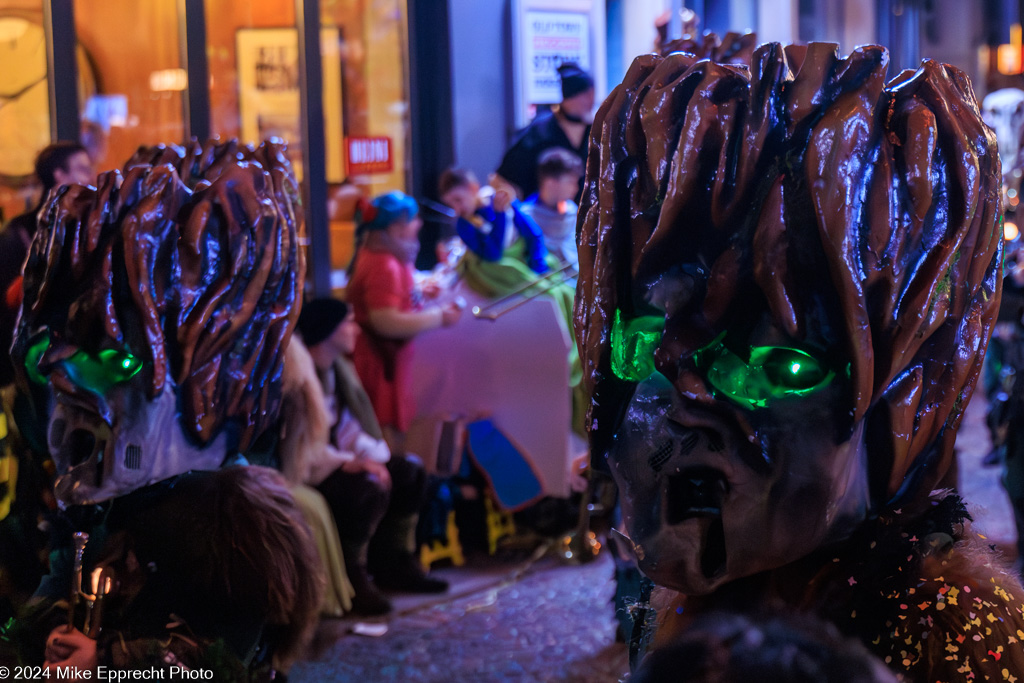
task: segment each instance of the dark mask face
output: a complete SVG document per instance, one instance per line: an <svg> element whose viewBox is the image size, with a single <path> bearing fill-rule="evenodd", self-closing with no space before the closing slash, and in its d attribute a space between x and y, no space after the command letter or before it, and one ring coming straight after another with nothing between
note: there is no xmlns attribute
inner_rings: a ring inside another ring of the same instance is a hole
<svg viewBox="0 0 1024 683"><path fill-rule="evenodd" d="M624 519L642 570L658 583L691 594L706 594L725 582L790 563L832 539L841 538L866 515L869 504L866 455L860 430L849 430L847 368L822 349L786 338L766 313L749 334L724 332L680 362L664 368L672 380L656 370L654 352L660 341L665 317L653 316L618 322L612 329L612 369L620 379L638 382L609 453L610 468L621 490Z"/></svg>
<svg viewBox="0 0 1024 683"><path fill-rule="evenodd" d="M165 158L155 165L134 161L124 177L117 171L101 174L94 187L66 186L46 203L25 267L23 308L12 352L22 382L47 386L53 401L46 440L57 467L56 495L63 504L97 503L193 469L217 469L231 450L244 451L264 428L275 421L279 401L282 354L298 314L303 274L293 210L294 177L275 142L240 151L236 142L193 150L203 163L175 154L187 177L201 169L193 193Z"/></svg>
<svg viewBox="0 0 1024 683"><path fill-rule="evenodd" d="M591 401L588 425L594 457L607 457L622 492L624 519L642 569L658 583L692 594L707 593L729 581L784 566L849 533L870 514L896 508L918 515L952 463L955 434L974 385L999 300L999 176L995 140L981 119L967 78L955 68L929 61L887 83L886 50L867 45L840 59L834 45L813 44L801 49L769 43L758 48L747 70L680 53L639 56L595 117L578 230L580 272L574 327Z"/></svg>
<svg viewBox="0 0 1024 683"><path fill-rule="evenodd" d="M179 423L177 388L173 382L167 382L155 399L148 396L152 366L111 338L101 342L100 350L89 350L73 340L61 339L44 329L36 335L25 356L25 372L30 381L48 386L51 392L53 408L47 431L48 446L56 467L55 495L62 504L76 505L96 503L123 495L141 487L190 470L211 470L219 467L225 456L224 436L202 446L187 438ZM72 319L68 327L73 329L81 320Z"/></svg>

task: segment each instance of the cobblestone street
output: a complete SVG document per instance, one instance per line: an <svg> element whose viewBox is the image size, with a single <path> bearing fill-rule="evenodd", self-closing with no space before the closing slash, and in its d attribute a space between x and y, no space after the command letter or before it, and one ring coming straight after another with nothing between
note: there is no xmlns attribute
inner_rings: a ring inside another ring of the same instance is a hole
<svg viewBox="0 0 1024 683"><path fill-rule="evenodd" d="M318 633L319 653L293 669L290 681L407 681L411 682L470 681L572 681L598 683L619 681L628 669L626 646L615 642L615 625L611 598L614 591L611 557L605 551L595 562L582 566L564 566L549 556L524 569L511 565L440 570L438 574L452 582L451 594L434 601L419 601L411 597L398 597L395 602L397 614L390 618L386 635L373 637L350 634L356 622L349 620L324 621Z"/></svg>
<svg viewBox="0 0 1024 683"><path fill-rule="evenodd" d="M395 611L386 622L387 632L379 638L351 633L359 622L349 619L323 621L312 654L291 671L291 682L348 681L371 683L378 681L436 682L447 681L577 681L581 683L613 683L621 680L629 669L625 645L615 642L615 624L611 598L614 590L612 560L605 550L596 562L581 566L566 566L549 555L532 564L527 560L516 563L476 559L463 568L446 568L437 572L453 584L448 594L432 598L396 596ZM1013 554L1015 535L1011 509L999 481L999 468L982 468L981 460L990 448L984 421L985 405L980 399L970 405L958 442L961 490L968 501L977 529L993 543Z"/></svg>

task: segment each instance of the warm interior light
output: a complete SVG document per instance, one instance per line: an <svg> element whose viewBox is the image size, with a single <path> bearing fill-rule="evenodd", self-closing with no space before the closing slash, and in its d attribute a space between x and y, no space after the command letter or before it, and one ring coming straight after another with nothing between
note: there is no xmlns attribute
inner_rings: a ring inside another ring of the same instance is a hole
<svg viewBox="0 0 1024 683"><path fill-rule="evenodd" d="M173 68L161 70L151 72L149 80L151 91L155 92L178 91L184 91L187 86L187 74L185 70L180 68Z"/></svg>
<svg viewBox="0 0 1024 683"><path fill-rule="evenodd" d="M1022 69L1020 48L1010 44L998 45L997 56L997 68L1000 73L1006 75L1012 75L1021 73Z"/></svg>
<svg viewBox="0 0 1024 683"><path fill-rule="evenodd" d="M23 19L11 17L0 18L0 42L8 42L12 43L22 37L28 30L30 25L29 22Z"/></svg>
<svg viewBox="0 0 1024 683"><path fill-rule="evenodd" d="M1004 240L1011 241L1017 239L1020 233L1018 227L1015 223L1008 221L1004 222Z"/></svg>
<svg viewBox="0 0 1024 683"><path fill-rule="evenodd" d="M1007 75L1020 74L1024 69L1024 63L1022 63L1022 44L1024 44L1024 35L1021 24L1011 24L1009 29L1010 43L997 46L997 68L1000 73Z"/></svg>

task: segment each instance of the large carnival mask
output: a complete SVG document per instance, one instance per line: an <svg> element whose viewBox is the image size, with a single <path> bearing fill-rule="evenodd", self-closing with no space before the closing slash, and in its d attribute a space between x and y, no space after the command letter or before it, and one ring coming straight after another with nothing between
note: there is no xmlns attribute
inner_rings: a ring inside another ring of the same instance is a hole
<svg viewBox="0 0 1024 683"><path fill-rule="evenodd" d="M293 207L295 184L280 146L267 143L257 151L232 144L206 146L208 162L200 167L182 151L154 165L134 159L123 175L116 171L100 175L96 187L64 187L45 210L25 268L23 311L12 352L23 381L50 385L54 400L48 428L48 445L57 468L56 495L65 504L97 503L193 469L216 470L232 451L244 451L277 414L284 347L297 318L303 273ZM196 185L192 190L181 180L182 174Z"/></svg>
<svg viewBox="0 0 1024 683"><path fill-rule="evenodd" d="M814 44L802 49L769 44L758 47L749 70L679 54L641 56L601 108L594 123L580 223L580 275L576 307L576 332L591 397L592 454L606 454L621 491L626 527L642 568L655 582L691 594L706 594L727 582L786 564L848 534L868 516L890 507L915 515L950 467L954 435L975 382L998 306L1000 288L999 163L994 135L982 122L970 85L962 72L930 61L886 84L887 52L878 46L862 47L840 60L833 45Z"/></svg>

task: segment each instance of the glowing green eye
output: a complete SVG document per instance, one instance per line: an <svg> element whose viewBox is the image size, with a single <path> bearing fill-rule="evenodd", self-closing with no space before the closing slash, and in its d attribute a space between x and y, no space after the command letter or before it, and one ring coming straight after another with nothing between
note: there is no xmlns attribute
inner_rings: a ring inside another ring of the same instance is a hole
<svg viewBox="0 0 1024 683"><path fill-rule="evenodd" d="M98 393L104 393L115 385L128 380L135 376L142 369L143 361L126 350L104 349L94 356L80 349L67 358L59 362L69 379L80 386ZM40 384L47 384L47 377L39 370L39 364L50 343L50 334L44 333L30 345L25 357L26 372L31 380Z"/></svg>
<svg viewBox="0 0 1024 683"><path fill-rule="evenodd" d="M716 393L728 398L749 409L765 407L771 399L807 395L827 386L836 374L813 356L802 350L784 347L760 346L751 348L747 362L723 344L724 334L694 354L694 361Z"/></svg>
<svg viewBox="0 0 1024 683"><path fill-rule="evenodd" d="M805 393L812 390L822 383L830 373L817 359L803 351L781 347L755 347L751 352L750 366L757 365L762 367L769 382L779 389L794 393Z"/></svg>
<svg viewBox="0 0 1024 683"><path fill-rule="evenodd" d="M664 325L664 316L643 316L623 322L621 312L616 310L611 336L611 365L614 374L621 379L633 382L641 382L655 372L654 353L660 343Z"/></svg>
<svg viewBox="0 0 1024 683"><path fill-rule="evenodd" d="M131 378L142 369L142 361L127 351L110 349L105 349L94 356L83 351L79 351L63 362L63 366L68 376L73 382L86 389L102 394L114 386Z"/></svg>
<svg viewBox="0 0 1024 683"><path fill-rule="evenodd" d="M42 357L49 345L49 338L48 334L44 334L40 338L31 344L25 356L25 364L26 372L30 380L39 384L46 384L47 380L45 376L39 371L39 363Z"/></svg>
<svg viewBox="0 0 1024 683"><path fill-rule="evenodd" d="M110 377L118 382L124 381L134 376L142 368L142 361L129 352L109 349L101 351L98 355L99 360Z"/></svg>

